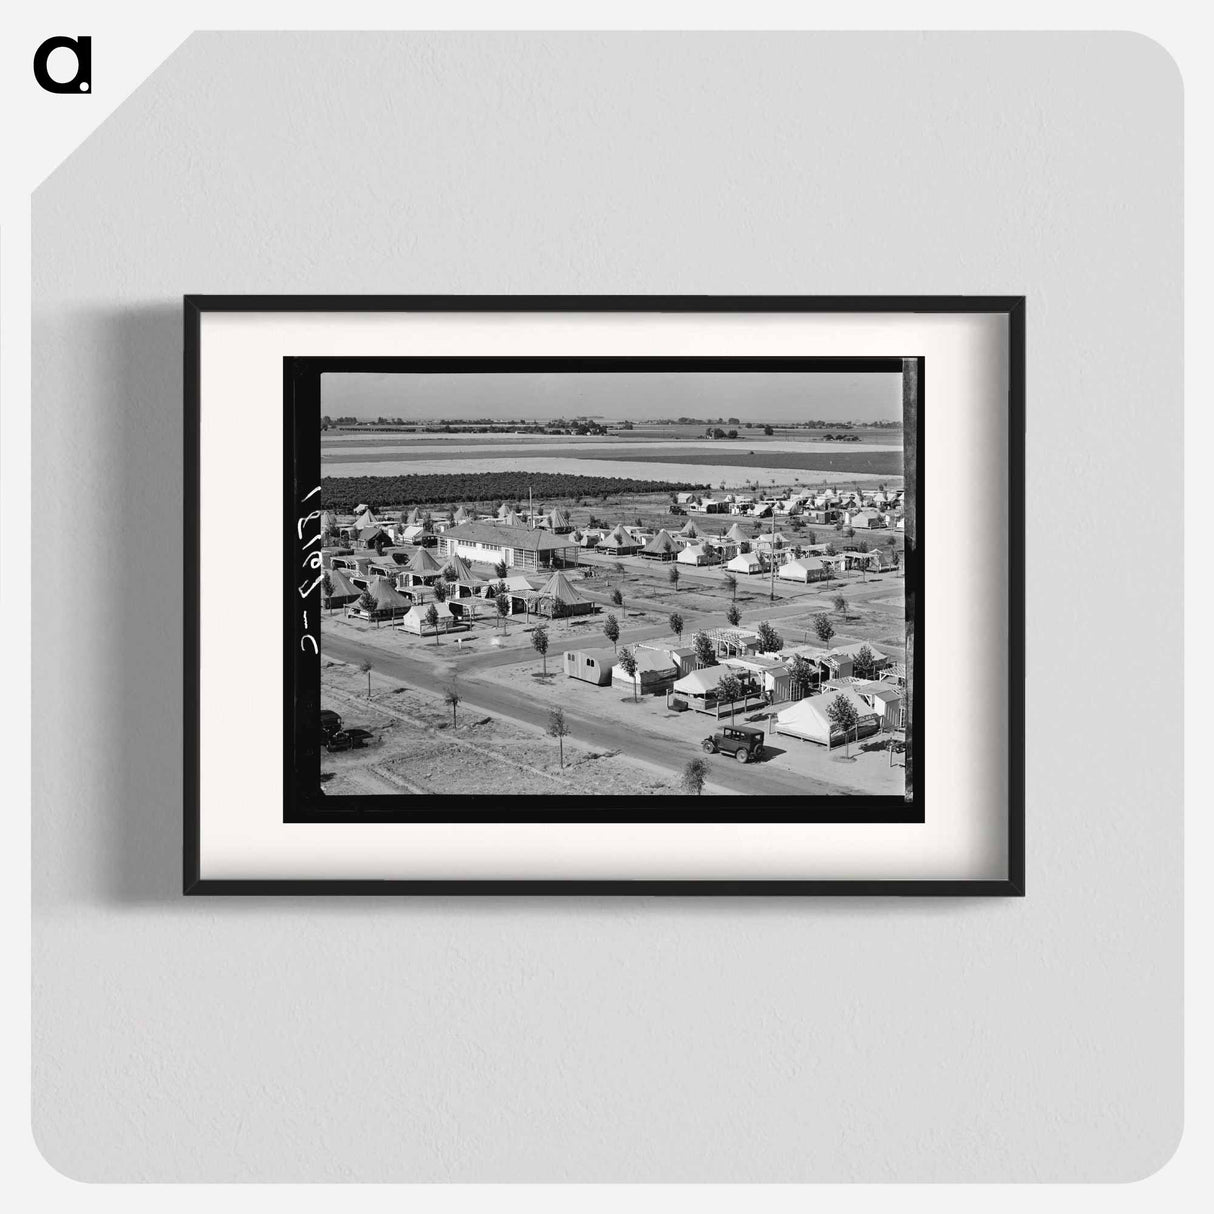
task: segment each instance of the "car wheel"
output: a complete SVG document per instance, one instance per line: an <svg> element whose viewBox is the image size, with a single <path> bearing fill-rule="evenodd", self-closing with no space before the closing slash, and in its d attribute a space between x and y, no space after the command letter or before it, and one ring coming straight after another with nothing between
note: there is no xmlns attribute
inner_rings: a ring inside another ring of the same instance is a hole
<svg viewBox="0 0 1214 1214"><path fill-rule="evenodd" d="M763 745L759 743L754 750L754 758L757 760L762 758L765 749Z"/></svg>
<svg viewBox="0 0 1214 1214"><path fill-rule="evenodd" d="M749 753L745 748L740 748L735 753L735 759L740 763L746 764L749 760Z"/></svg>
<svg viewBox="0 0 1214 1214"><path fill-rule="evenodd" d="M715 753L716 748L710 740L706 740L702 742L702 749L708 753Z"/></svg>

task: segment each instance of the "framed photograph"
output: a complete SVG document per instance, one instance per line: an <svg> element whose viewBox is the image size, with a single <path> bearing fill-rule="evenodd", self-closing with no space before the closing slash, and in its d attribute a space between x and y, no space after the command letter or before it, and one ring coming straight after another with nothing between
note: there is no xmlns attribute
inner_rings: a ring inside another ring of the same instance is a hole
<svg viewBox="0 0 1214 1214"><path fill-rule="evenodd" d="M185 893L1023 894L1023 543L1024 303L1023 298L219 297L185 298L186 663Z"/></svg>

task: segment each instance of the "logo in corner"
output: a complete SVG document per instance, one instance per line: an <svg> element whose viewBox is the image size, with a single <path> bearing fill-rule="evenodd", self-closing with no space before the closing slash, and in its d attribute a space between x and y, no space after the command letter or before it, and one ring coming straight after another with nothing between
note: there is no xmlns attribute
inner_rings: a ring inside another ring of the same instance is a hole
<svg viewBox="0 0 1214 1214"><path fill-rule="evenodd" d="M79 36L73 39L65 36L47 38L35 51L33 59L33 70L36 81L42 89L55 94L86 94L91 92L91 36ZM72 79L65 81L58 81L49 74L48 63L52 52L61 49L69 51L75 56L76 72Z"/></svg>

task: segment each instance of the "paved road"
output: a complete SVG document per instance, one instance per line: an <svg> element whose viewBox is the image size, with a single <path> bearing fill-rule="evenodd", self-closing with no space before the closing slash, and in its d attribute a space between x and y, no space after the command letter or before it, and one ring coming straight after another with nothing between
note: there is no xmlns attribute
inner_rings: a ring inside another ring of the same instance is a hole
<svg viewBox="0 0 1214 1214"><path fill-rule="evenodd" d="M622 724L566 709L566 717L573 730L573 736L604 750L617 749L630 756L656 765L677 776L690 758L704 755L696 742L653 736ZM710 782L731 792L752 795L798 795L838 793L838 787L766 765L742 765L721 755L709 757ZM461 683L460 692L463 705L542 728L547 725L547 706L537 700L533 684L520 680L518 688L484 683ZM355 664L368 657L377 671L416 687L439 688L445 676L438 676L432 663L401 655L392 655L344 637L325 636L325 655ZM494 656L517 662L528 656L517 652ZM468 671L469 663L451 661L451 670ZM779 749L791 744L780 738L775 743ZM705 720L705 734L709 733L709 722Z"/></svg>

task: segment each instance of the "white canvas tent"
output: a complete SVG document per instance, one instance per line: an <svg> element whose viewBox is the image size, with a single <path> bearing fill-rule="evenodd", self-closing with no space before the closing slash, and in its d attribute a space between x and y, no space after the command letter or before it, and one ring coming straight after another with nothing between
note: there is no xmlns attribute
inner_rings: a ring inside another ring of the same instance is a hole
<svg viewBox="0 0 1214 1214"><path fill-rule="evenodd" d="M717 564L720 557L708 542L690 543L677 554L676 561L687 565L698 566Z"/></svg>
<svg viewBox="0 0 1214 1214"><path fill-rule="evenodd" d="M752 551L747 553L739 553L726 563L725 567L728 571L745 574L755 574L764 572L762 560L758 554Z"/></svg>
<svg viewBox="0 0 1214 1214"><path fill-rule="evenodd" d="M858 726L851 736L852 742L876 732L879 727L878 719L870 705L852 690L834 690L796 701L776 715L775 733L818 743L828 747L844 744L843 733L833 726L827 713L830 702L838 695L850 701L857 714Z"/></svg>
<svg viewBox="0 0 1214 1214"><path fill-rule="evenodd" d="M805 583L822 579L826 573L822 561L816 557L800 557L787 562L777 569L777 575L780 579Z"/></svg>
<svg viewBox="0 0 1214 1214"><path fill-rule="evenodd" d="M419 604L412 607L399 622L399 626L406 631L422 636L434 635L435 631L442 632L448 631L459 619L449 602L434 602L429 604ZM425 620L431 605L435 608L438 614L437 628L434 628Z"/></svg>

